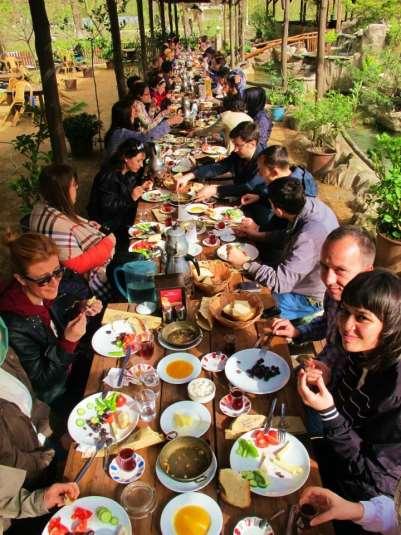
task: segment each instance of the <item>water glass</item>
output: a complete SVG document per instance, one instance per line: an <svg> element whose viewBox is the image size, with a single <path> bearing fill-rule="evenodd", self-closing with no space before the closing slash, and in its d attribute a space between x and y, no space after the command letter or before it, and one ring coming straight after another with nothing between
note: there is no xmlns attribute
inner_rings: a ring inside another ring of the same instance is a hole
<svg viewBox="0 0 401 535"><path fill-rule="evenodd" d="M149 370L151 371L146 371L141 375L140 380L144 387L151 390L155 393L156 397L156 398L160 396L160 391L161 387L160 383L160 379L156 371L157 370Z"/></svg>
<svg viewBox="0 0 401 535"><path fill-rule="evenodd" d="M154 391L150 389L143 389L139 397L140 411L141 420L147 422L152 421L156 416L156 401L157 397Z"/></svg>

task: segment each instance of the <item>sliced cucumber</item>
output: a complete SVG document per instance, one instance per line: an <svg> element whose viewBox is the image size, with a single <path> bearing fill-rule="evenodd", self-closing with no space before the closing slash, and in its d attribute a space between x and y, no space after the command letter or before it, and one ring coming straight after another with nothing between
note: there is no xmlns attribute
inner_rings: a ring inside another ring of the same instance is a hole
<svg viewBox="0 0 401 535"><path fill-rule="evenodd" d="M79 419L76 419L75 423L77 427L84 427L85 425L85 420L81 418L77 418Z"/></svg>
<svg viewBox="0 0 401 535"><path fill-rule="evenodd" d="M88 410L89 409L93 409L94 407L94 406L93 402L88 402L86 406Z"/></svg>
<svg viewBox="0 0 401 535"><path fill-rule="evenodd" d="M81 407L77 409L77 414L81 416L83 416L85 414L86 410L83 408Z"/></svg>
<svg viewBox="0 0 401 535"><path fill-rule="evenodd" d="M116 526L119 524L119 520L118 518L113 516L110 521L110 524Z"/></svg>

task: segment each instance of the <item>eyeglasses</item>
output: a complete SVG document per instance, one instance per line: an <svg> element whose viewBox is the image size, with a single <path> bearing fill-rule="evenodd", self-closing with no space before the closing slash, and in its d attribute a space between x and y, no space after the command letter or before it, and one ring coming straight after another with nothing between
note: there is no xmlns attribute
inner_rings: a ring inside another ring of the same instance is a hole
<svg viewBox="0 0 401 535"><path fill-rule="evenodd" d="M245 142L241 144L234 143L234 148L239 150L240 149L244 147L244 146L248 144L248 142Z"/></svg>
<svg viewBox="0 0 401 535"><path fill-rule="evenodd" d="M59 266L51 273L42 277L36 279L30 277L26 275L23 277L27 280L36 284L41 287L42 287L50 283L53 278L57 279L61 278L65 270L64 266Z"/></svg>

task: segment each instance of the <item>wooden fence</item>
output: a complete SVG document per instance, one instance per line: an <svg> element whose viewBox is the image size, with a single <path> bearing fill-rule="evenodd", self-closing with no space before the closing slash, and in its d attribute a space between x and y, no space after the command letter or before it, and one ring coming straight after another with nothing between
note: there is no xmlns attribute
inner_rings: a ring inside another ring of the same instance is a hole
<svg viewBox="0 0 401 535"><path fill-rule="evenodd" d="M305 47L308 52L313 52L317 50L317 46L318 32L310 32L288 37L288 45L292 45L295 46L300 45ZM258 48L249 53L245 54L245 59L249 59L257 56L272 48L281 47L282 39L277 39L269 41L258 46Z"/></svg>

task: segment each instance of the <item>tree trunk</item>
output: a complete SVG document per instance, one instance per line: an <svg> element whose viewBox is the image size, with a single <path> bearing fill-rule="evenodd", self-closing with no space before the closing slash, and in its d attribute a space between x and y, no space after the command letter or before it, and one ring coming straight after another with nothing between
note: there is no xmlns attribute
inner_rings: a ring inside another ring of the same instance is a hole
<svg viewBox="0 0 401 535"><path fill-rule="evenodd" d="M179 36L179 24L178 11L177 4L178 3L174 2L174 12L175 28L175 32L177 36L178 38Z"/></svg>
<svg viewBox="0 0 401 535"><path fill-rule="evenodd" d="M161 27L163 39L166 37L166 24L165 17L164 0L159 0L159 9L160 15Z"/></svg>
<svg viewBox="0 0 401 535"><path fill-rule="evenodd" d="M225 48L227 44L227 26L226 22L227 14L226 3L224 3L223 6L223 47Z"/></svg>
<svg viewBox="0 0 401 535"><path fill-rule="evenodd" d="M77 5L77 0L69 0L71 8L73 20L74 22L75 34L77 38L82 38L83 36L82 25L82 21L80 9L78 3Z"/></svg>
<svg viewBox="0 0 401 535"><path fill-rule="evenodd" d="M307 22L306 21L307 11L308 0L304 0L303 14L302 19L303 23Z"/></svg>
<svg viewBox="0 0 401 535"><path fill-rule="evenodd" d="M244 62L244 54L245 34L245 19L244 4L244 0L239 0L239 56L240 62Z"/></svg>
<svg viewBox="0 0 401 535"><path fill-rule="evenodd" d="M148 0L148 4L149 20L150 32L152 40L154 39L154 22L153 17L154 19L153 8L153 0Z"/></svg>
<svg viewBox="0 0 401 535"><path fill-rule="evenodd" d="M147 70L147 59L146 44L146 40L144 22L143 5L142 0L137 0L137 8L139 28L140 34L141 48L142 68L143 76L145 77Z"/></svg>
<svg viewBox="0 0 401 535"><path fill-rule="evenodd" d="M325 90L325 74L324 70L325 58L325 43L326 21L326 17L328 5L328 0L320 0L319 18L318 39L318 45L316 67L316 97L318 100L322 98L324 94Z"/></svg>
<svg viewBox="0 0 401 535"><path fill-rule="evenodd" d="M181 7L181 17L183 30L184 34L184 38L187 39L188 36L187 23L188 25L187 16L185 5L186 4L183 4L179 7Z"/></svg>
<svg viewBox="0 0 401 535"><path fill-rule="evenodd" d="M118 92L119 98L121 100L126 96L127 90L124 73L123 63L122 59L121 40L116 0L106 0L110 23L110 31L112 39L113 51L113 58L114 68Z"/></svg>
<svg viewBox="0 0 401 535"><path fill-rule="evenodd" d="M168 10L169 26L169 30L170 34L172 34L174 33L173 20L172 8L172 4L171 0L167 0L168 2Z"/></svg>
<svg viewBox="0 0 401 535"><path fill-rule="evenodd" d="M282 74L282 82L283 90L287 92L288 86L287 49L288 44L289 24L289 20L290 0L284 0L284 19L282 41L281 52Z"/></svg>
<svg viewBox="0 0 401 535"><path fill-rule="evenodd" d="M272 16L274 20L276 16L276 6L277 0L273 0L273 5Z"/></svg>
<svg viewBox="0 0 401 535"><path fill-rule="evenodd" d="M233 68L235 63L234 52L234 31L233 10L233 0L229 0L229 30L230 52L230 62L231 68Z"/></svg>
<svg viewBox="0 0 401 535"><path fill-rule="evenodd" d="M238 60L239 44L238 46L239 40L239 30L238 9L238 0L235 1L234 10L234 41L235 45L234 50L235 64L239 63L238 62Z"/></svg>
<svg viewBox="0 0 401 535"><path fill-rule="evenodd" d="M336 32L339 33L341 32L342 26L342 0L337 0L336 11Z"/></svg>
<svg viewBox="0 0 401 535"><path fill-rule="evenodd" d="M35 35L35 45L40 69L45 105L46 118L49 130L51 146L53 154L53 162L58 163L66 162L67 157L67 150L62 120L61 109L59 99L56 75L52 52L50 28L44 0L29 0L32 22Z"/></svg>

